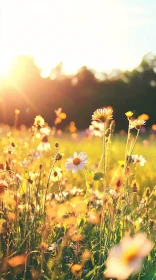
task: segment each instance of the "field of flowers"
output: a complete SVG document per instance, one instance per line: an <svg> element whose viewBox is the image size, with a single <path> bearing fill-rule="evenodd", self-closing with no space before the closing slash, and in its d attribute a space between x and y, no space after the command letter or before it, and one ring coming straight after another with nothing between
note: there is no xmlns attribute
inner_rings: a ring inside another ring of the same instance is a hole
<svg viewBox="0 0 156 280"><path fill-rule="evenodd" d="M91 126L84 132L77 132L75 123L71 122L64 134L57 126L66 118L66 114L59 108L55 112L57 116L51 129L41 116L36 117L32 126L29 130L23 125L20 129L16 129L19 111L15 111L15 123L14 128L4 125L0 126L1 145L0 164L0 280L19 280L56 279L60 280L73 279L115 279L152 280L156 279L156 250L154 245L156 229L155 205L156 193L156 135L150 131L149 135L140 133L145 125L146 115L135 119L132 112L126 112L128 133L122 131L115 135L115 123L113 119L113 111L110 107L96 110L91 117Z"/></svg>

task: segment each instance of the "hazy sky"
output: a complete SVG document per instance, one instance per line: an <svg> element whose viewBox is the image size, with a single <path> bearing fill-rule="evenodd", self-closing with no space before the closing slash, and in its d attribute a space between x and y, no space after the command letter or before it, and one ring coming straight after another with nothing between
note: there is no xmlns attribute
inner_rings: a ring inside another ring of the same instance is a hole
<svg viewBox="0 0 156 280"><path fill-rule="evenodd" d="M76 71L80 67L85 65L98 71L109 71L114 68L126 69L130 69L138 65L141 60L143 55L151 51L156 53L156 0L42 0L0 0L0 54L1 72L5 70L11 58L15 55L25 54L34 56L37 64L43 68L45 75L49 73L51 67L62 61L64 62L64 70L69 73Z"/></svg>

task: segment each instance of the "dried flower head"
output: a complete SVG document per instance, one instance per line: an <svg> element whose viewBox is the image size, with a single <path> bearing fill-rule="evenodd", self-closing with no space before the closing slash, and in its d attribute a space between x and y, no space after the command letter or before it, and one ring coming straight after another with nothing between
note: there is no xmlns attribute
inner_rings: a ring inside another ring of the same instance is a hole
<svg viewBox="0 0 156 280"><path fill-rule="evenodd" d="M108 120L112 119L113 110L110 108L100 108L102 109L98 109L93 113L92 118L93 121L97 121L106 122L104 121Z"/></svg>
<svg viewBox="0 0 156 280"><path fill-rule="evenodd" d="M56 142L55 145L56 149L57 148L59 147L59 143Z"/></svg>
<svg viewBox="0 0 156 280"><path fill-rule="evenodd" d="M58 161L60 161L64 155L64 153L62 153L58 152L55 156L55 160Z"/></svg>
<svg viewBox="0 0 156 280"><path fill-rule="evenodd" d="M147 188L145 193L147 198L148 197L149 197L151 193L150 188Z"/></svg>
<svg viewBox="0 0 156 280"><path fill-rule="evenodd" d="M138 187L135 181L132 186L132 190L133 192L137 192L138 191Z"/></svg>

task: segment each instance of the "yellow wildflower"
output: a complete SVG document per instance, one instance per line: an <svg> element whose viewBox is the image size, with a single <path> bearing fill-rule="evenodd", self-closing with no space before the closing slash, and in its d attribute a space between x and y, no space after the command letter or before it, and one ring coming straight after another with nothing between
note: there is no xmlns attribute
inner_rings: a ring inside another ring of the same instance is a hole
<svg viewBox="0 0 156 280"><path fill-rule="evenodd" d="M133 112L131 111L129 111L124 114L126 115L128 119L133 116Z"/></svg>

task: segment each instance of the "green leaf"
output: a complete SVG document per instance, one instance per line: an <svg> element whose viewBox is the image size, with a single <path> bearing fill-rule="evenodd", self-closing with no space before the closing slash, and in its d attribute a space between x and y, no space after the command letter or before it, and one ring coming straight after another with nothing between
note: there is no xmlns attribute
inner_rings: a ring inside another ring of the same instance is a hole
<svg viewBox="0 0 156 280"><path fill-rule="evenodd" d="M104 176L104 173L100 172L96 172L94 175L94 180L97 181L102 180Z"/></svg>
<svg viewBox="0 0 156 280"><path fill-rule="evenodd" d="M47 266L50 271L53 267L54 265L54 260L51 256L46 263Z"/></svg>
<svg viewBox="0 0 156 280"><path fill-rule="evenodd" d="M51 278L50 278L45 275L41 276L43 277L43 279L47 280L51 280Z"/></svg>

